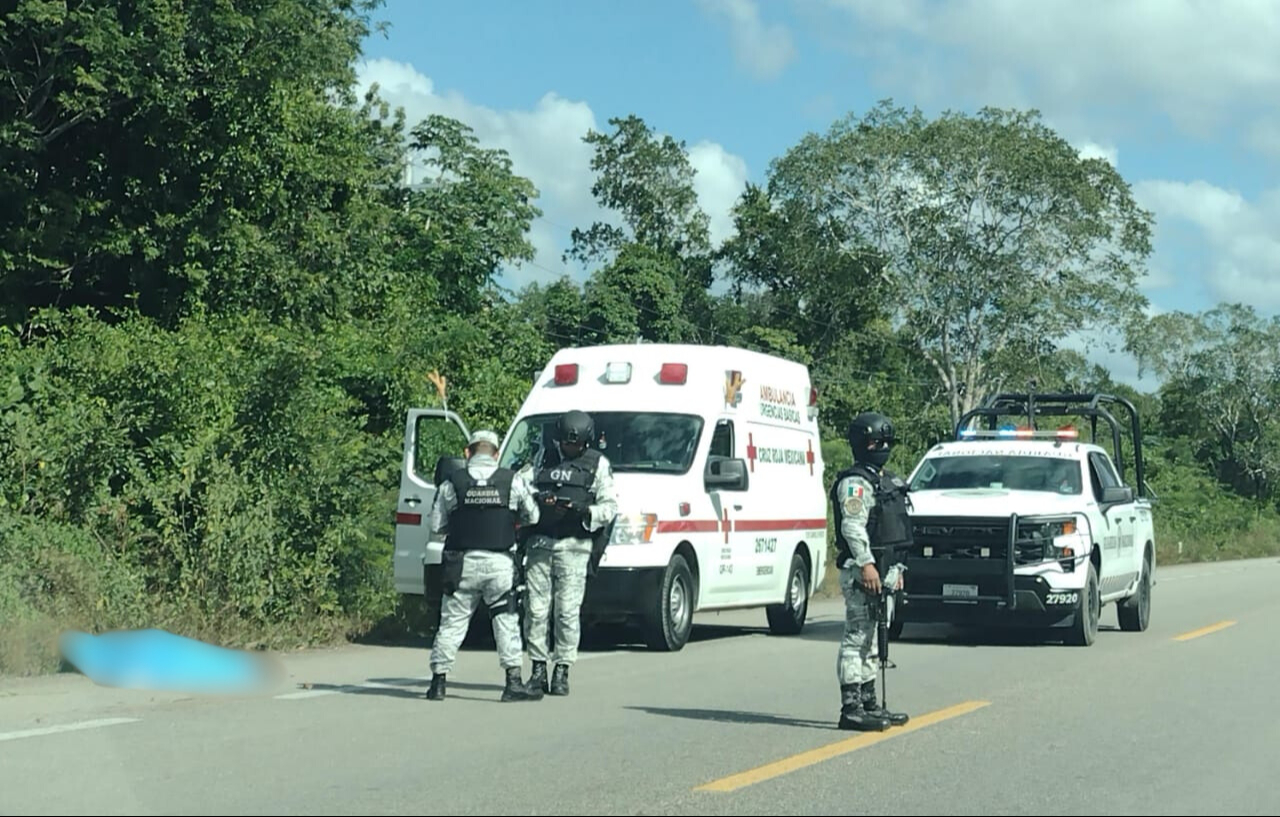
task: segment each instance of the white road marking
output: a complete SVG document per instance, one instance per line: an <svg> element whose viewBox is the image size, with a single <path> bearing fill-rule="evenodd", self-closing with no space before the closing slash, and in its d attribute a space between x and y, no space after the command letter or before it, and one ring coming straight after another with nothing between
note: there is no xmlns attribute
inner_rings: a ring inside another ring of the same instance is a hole
<svg viewBox="0 0 1280 817"><path fill-rule="evenodd" d="M0 733L0 741L13 740L97 728L127 723L138 722L139 718L107 718L101 719L69 723L31 729Z"/></svg>

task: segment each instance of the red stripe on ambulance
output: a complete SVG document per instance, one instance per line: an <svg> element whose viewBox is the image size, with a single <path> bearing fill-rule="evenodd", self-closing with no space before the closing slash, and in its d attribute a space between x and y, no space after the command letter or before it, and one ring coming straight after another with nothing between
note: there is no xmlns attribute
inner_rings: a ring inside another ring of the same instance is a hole
<svg viewBox="0 0 1280 817"><path fill-rule="evenodd" d="M733 530L742 532L802 530L825 530L827 526L827 519L791 519L789 520L737 520L732 523ZM710 520L681 520L675 521L658 522L657 533L688 533L693 532L706 533L722 531L722 522Z"/></svg>

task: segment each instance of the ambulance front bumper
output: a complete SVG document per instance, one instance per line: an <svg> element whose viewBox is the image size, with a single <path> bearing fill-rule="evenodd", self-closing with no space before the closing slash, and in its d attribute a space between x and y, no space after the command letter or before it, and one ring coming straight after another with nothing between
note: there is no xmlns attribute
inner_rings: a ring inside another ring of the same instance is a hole
<svg viewBox="0 0 1280 817"><path fill-rule="evenodd" d="M662 567L602 567L594 577L588 577L582 610L582 616L598 619L613 619L630 618L644 615L658 603L664 572Z"/></svg>

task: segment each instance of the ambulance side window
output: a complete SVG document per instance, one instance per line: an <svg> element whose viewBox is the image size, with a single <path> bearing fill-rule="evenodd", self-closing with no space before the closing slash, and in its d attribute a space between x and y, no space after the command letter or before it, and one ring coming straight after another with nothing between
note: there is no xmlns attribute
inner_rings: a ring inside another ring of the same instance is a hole
<svg viewBox="0 0 1280 817"><path fill-rule="evenodd" d="M732 458L734 454L734 430L732 420L720 420L715 427L707 459L720 458Z"/></svg>

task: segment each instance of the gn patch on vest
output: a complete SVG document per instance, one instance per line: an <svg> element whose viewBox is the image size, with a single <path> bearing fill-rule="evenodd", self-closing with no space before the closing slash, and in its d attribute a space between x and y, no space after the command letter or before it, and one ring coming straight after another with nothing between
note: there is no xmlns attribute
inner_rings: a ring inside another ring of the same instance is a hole
<svg viewBox="0 0 1280 817"><path fill-rule="evenodd" d="M535 490L551 492L556 496L557 504L542 507L540 520L536 527L537 531L552 538L586 538L588 534L580 516L571 513L563 506L571 502L584 506L592 505L595 500L593 489L601 454L597 449L586 448L578 457L538 471L535 481Z"/></svg>

